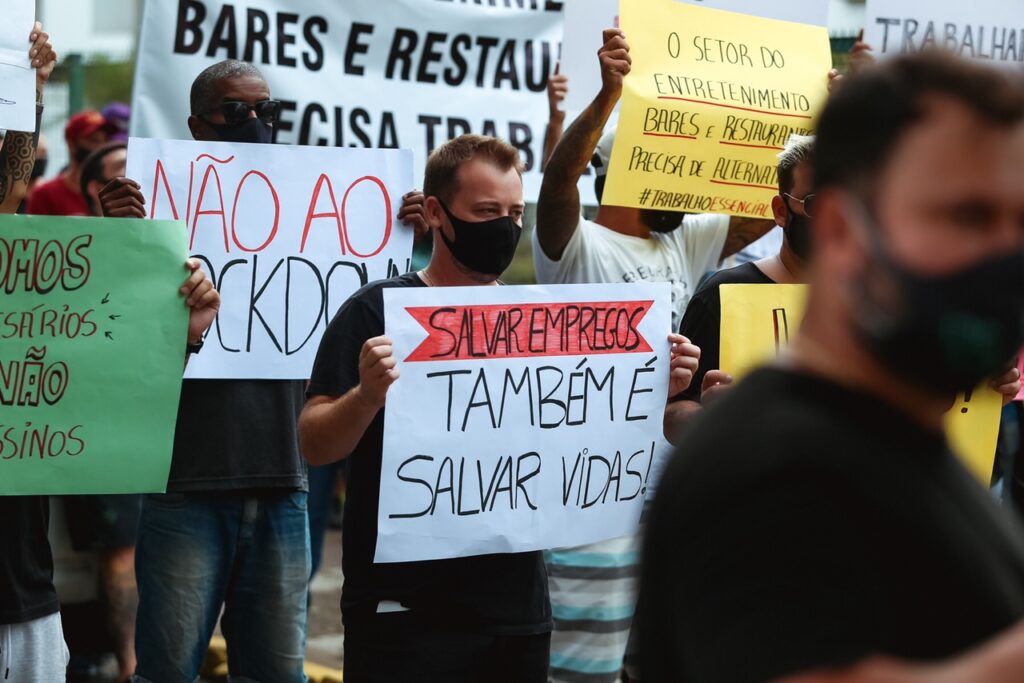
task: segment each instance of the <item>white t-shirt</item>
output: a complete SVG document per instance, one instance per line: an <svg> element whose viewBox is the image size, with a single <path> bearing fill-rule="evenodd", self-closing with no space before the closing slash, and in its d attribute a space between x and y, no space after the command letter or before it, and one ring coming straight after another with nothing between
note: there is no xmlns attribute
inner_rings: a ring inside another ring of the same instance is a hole
<svg viewBox="0 0 1024 683"><path fill-rule="evenodd" d="M539 244L536 229L533 235L533 254L537 281L542 284L603 283L647 281L671 283L673 300L673 330L677 330L687 304L705 273L715 270L728 234L730 216L714 214L686 215L682 226L669 233L652 233L648 239L621 234L582 217L558 262L549 259Z"/></svg>

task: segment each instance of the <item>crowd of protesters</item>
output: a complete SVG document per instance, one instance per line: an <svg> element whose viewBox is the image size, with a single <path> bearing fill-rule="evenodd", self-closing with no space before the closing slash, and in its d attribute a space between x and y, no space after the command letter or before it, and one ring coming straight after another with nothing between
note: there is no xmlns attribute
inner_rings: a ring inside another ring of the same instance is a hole
<svg viewBox="0 0 1024 683"><path fill-rule="evenodd" d="M664 434L677 448L636 534L582 547L418 562L374 564L388 388L401 379L384 323L383 289L400 287L495 286L511 263L524 229L523 163L516 148L498 138L468 134L443 143L428 156L421 191L409 188L397 217L415 230L423 267L364 287L342 304L327 329L307 381L183 379L166 494L63 497L72 548L97 553L101 619L124 682L189 683L196 680L217 624L226 639L232 681L303 682L309 596L339 475L344 475L342 625L345 681L669 682L905 683L1020 680L1024 665L1024 538L1016 510L1024 480L1013 457L996 459L1002 494L984 490L951 453L942 434L943 417L957 394L988 380L1019 418L1017 355L1024 344L1024 83L1019 76L937 52L874 63L867 45L854 46L851 74L822 73L831 93L814 136L793 136L780 154L772 220L630 208L601 203L616 131L608 126L632 64L626 35L609 28L598 56L603 83L590 104L566 129L557 103L573 85L556 70L549 83L551 113L531 247L540 284L669 282L672 292L671 362ZM8 132L0 149L0 213L145 219L147 198L126 172L128 107L122 104L73 114L64 128L70 163L47 181L45 148L38 134L43 90L58 57L38 23L26 43L37 77L37 133ZM0 506L0 681L64 681L68 658L48 536L49 500L7 496ZM785 355L738 384L719 368L722 284L809 284L807 316ZM189 101L188 128L195 140L270 145L281 108L268 82L253 64L226 59L197 73L190 91L166 94ZM219 309L219 295L195 260L183 264L181 294L191 309L179 364L197 352ZM577 186L590 165L600 206L586 218Z"/></svg>

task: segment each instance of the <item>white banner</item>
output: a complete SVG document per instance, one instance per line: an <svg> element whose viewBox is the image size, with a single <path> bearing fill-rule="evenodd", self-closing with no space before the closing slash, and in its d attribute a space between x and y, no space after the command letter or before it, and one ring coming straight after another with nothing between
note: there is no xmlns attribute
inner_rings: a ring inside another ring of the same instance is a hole
<svg viewBox="0 0 1024 683"><path fill-rule="evenodd" d="M579 112L589 105L601 88L600 68L597 53L602 45L602 33L604 29L618 27L619 0L565 0L565 23L560 71L569 77L569 92L563 104L566 111ZM781 0L769 3L762 0L676 0L684 3L757 16L822 26L828 26L828 0Z"/></svg>
<svg viewBox="0 0 1024 683"><path fill-rule="evenodd" d="M149 218L182 220L187 231L190 253L201 260L222 297L221 312L206 338L202 352L191 359L185 376L194 378L308 379L320 338L339 306L356 290L369 282L409 271L413 231L396 220L402 195L412 187L412 154L407 150L342 149L130 138L126 173L143 187Z"/></svg>
<svg viewBox="0 0 1024 683"><path fill-rule="evenodd" d="M28 54L31 45L29 38L34 24L35 4L33 0L7 0L3 7L3 20L0 24L0 129L31 132L35 126L35 73Z"/></svg>
<svg viewBox="0 0 1024 683"><path fill-rule="evenodd" d="M413 149L416 185L421 185L425 158L431 149L450 138L468 132L501 136L520 149L527 168L524 183L527 200L535 200L540 184L540 165L547 115L546 84L558 55L562 24L561 2L539 0L517 3L525 7L490 7L447 0L346 0L332 3L319 0L148 0L145 7L133 95L132 135L153 138L188 138L189 87L201 70L225 58L252 61L266 76L273 96L286 104L275 135L278 142L345 147L388 147Z"/></svg>
<svg viewBox="0 0 1024 683"><path fill-rule="evenodd" d="M628 534L637 527L662 434L669 368L670 290L666 283L544 286L392 289L384 290L386 331L393 341L401 377L389 389L386 407L376 553L376 562L402 562L573 546Z"/></svg>
<svg viewBox="0 0 1024 683"><path fill-rule="evenodd" d="M1002 63L1018 64L1024 60L1024 4L1002 0L978 0L970 2L955 0L934 0L924 3L914 0L867 0L864 40L879 54L898 54L915 53L927 48L942 47L962 56Z"/></svg>

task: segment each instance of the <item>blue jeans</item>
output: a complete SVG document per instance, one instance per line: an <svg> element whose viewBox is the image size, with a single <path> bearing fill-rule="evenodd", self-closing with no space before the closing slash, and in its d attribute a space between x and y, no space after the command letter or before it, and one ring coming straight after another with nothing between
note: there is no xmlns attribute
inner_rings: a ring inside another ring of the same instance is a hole
<svg viewBox="0 0 1024 683"><path fill-rule="evenodd" d="M339 461L328 465L308 467L309 493L308 502L312 561L310 579L316 574L322 559L324 538L331 515L334 496L334 490L340 473L344 471L345 461Z"/></svg>
<svg viewBox="0 0 1024 683"><path fill-rule="evenodd" d="M223 492L214 494L164 494L147 496L142 509L136 558L139 605L136 630L137 680L144 683L194 683L223 604L225 608L221 625L227 644L229 670L233 681L257 681L261 683L305 682L303 667L306 633L307 591L310 563L307 493L299 492L254 497Z"/></svg>

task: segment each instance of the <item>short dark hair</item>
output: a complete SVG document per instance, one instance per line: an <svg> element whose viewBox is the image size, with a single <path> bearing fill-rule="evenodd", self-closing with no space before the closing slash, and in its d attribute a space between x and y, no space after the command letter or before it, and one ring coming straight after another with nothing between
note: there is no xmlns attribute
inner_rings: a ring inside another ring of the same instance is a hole
<svg viewBox="0 0 1024 683"><path fill-rule="evenodd" d="M811 136L791 134L783 149L777 156L778 160L777 171L780 194L788 194L792 192L794 181L794 170L801 164L805 162L813 162L815 138Z"/></svg>
<svg viewBox="0 0 1024 683"><path fill-rule="evenodd" d="M446 142L434 150L428 157L424 174L424 195L438 197L445 202L449 202L458 189L457 170L465 163L477 157L489 161L504 171L514 168L521 177L523 170L523 163L516 148L504 140L495 137L471 134L465 134Z"/></svg>
<svg viewBox="0 0 1024 683"><path fill-rule="evenodd" d="M966 106L980 118L997 126L1009 127L1024 122L1024 91L1020 78L1007 70L1001 70L936 50L916 55L897 57L883 62L844 80L829 100L818 123L814 170L815 191L831 186L838 186L864 193L873 192L869 181L881 172L902 136L927 113L929 97L948 97Z"/></svg>
<svg viewBox="0 0 1024 683"><path fill-rule="evenodd" d="M89 182L108 180L103 177L103 162L108 155L116 150L127 149L127 144L123 142L112 142L99 147L88 155L81 166L79 188L91 213L97 214L97 208L88 192Z"/></svg>
<svg viewBox="0 0 1024 683"><path fill-rule="evenodd" d="M226 79L240 77L252 77L266 81L261 72L253 65L247 62L228 59L217 63L203 70L194 80L190 92L190 104L191 114L199 116L214 111L220 103L217 90L217 84Z"/></svg>

